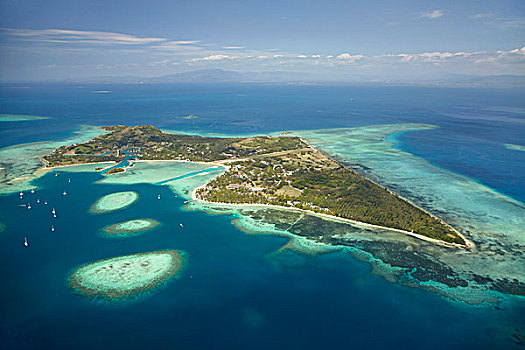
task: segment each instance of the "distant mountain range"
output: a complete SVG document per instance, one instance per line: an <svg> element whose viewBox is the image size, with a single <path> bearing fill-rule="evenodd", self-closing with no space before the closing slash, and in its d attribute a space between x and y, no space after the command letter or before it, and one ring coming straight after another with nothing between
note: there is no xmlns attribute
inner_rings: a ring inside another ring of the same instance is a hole
<svg viewBox="0 0 525 350"><path fill-rule="evenodd" d="M486 87L509 88L525 88L525 76L515 75L476 76L472 75L450 75L438 78L425 79L380 79L363 76L355 76L329 79L305 73L293 72L246 72L228 71L220 69L206 69L185 72L150 78L130 76L116 76L61 80L61 82L98 83L103 84L107 83L142 84L185 83L205 83L238 82L302 84L343 84L366 85L391 85L414 86L440 86L463 87Z"/></svg>
<svg viewBox="0 0 525 350"><path fill-rule="evenodd" d="M72 80L76 82L89 83L118 83L141 84L183 83L208 83L231 82L278 82L282 83L304 81L314 81L315 79L302 73L278 72L244 72L228 71L220 69L205 69L185 72L150 78L131 76L109 76L88 78L76 79Z"/></svg>

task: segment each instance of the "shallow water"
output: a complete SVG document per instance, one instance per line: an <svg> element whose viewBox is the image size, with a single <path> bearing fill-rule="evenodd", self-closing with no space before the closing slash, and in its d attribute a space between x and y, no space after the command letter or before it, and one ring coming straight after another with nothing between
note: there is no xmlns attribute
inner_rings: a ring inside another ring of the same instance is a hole
<svg viewBox="0 0 525 350"><path fill-rule="evenodd" d="M328 87L226 87L171 87L111 87L113 94L90 94L82 89L36 87L30 92L3 92L0 101L5 112L52 116L51 120L5 122L0 137L4 145L66 137L87 119L94 124L150 122L165 128L199 132L242 134L336 127L344 129L302 131L298 133L345 163L449 221L477 244L472 253L437 246L390 231L372 230L290 212L241 207L235 209L186 202L192 190L221 173L205 165L179 162L137 163L125 172L107 178L94 171L94 164L59 169L60 175L36 173L39 153L74 141L28 144L0 151L0 162L11 166L2 176L29 176L15 185L6 185L0 200L0 275L5 282L0 293L0 347L21 349L50 348L208 348L345 348L351 347L375 349L402 347L410 349L519 348L516 335L523 334L524 297L515 296L523 279L523 206L519 201L524 184L519 171L523 152L506 149L504 144L520 144L521 92L484 90L401 89ZM68 287L67 278L75 268L100 259L166 249L184 250L186 263L179 277L129 302L114 304L77 295ZM104 227L138 218L149 218L162 223L153 230L113 241L99 234ZM109 193L135 190L140 198L130 206L108 214L92 215L87 211L97 199ZM504 182L494 171L485 176L482 168L469 167L477 160L481 164L485 150L508 156L487 160L506 170ZM79 134L77 140L93 138L97 131ZM178 119L179 115L197 114L197 120ZM440 150L438 146L452 139L457 143ZM462 130L479 130L466 139ZM443 151L449 156L445 165L438 155ZM482 184L493 183L498 192ZM56 208L57 218L52 218L51 207ZM29 248L23 246L23 238L28 237ZM21 201L18 189L26 190Z"/></svg>
<svg viewBox="0 0 525 350"><path fill-rule="evenodd" d="M133 191L128 191L124 192L118 192L109 194L102 197L97 200L89 210L93 213L105 213L113 211L122 209L134 203L138 198L138 194Z"/></svg>
<svg viewBox="0 0 525 350"><path fill-rule="evenodd" d="M466 274L470 273L525 282L525 258L523 254L525 246L525 205L513 199L499 193L465 176L453 173L437 167L422 159L396 148L392 142L387 141L387 135L394 133L422 129L423 125L393 125L348 129L326 130L298 132L315 146L335 156L346 164L357 169L362 173L407 198L418 205L444 219L476 244L473 254L463 254L447 249L437 256L445 263Z"/></svg>
<svg viewBox="0 0 525 350"><path fill-rule="evenodd" d="M182 211L183 200L169 195L170 191L167 187L146 184L122 185L97 184L98 173L72 173L67 196L62 196L59 190L63 181L49 173L36 181L41 189L33 195L48 199L59 215L54 221L44 206L36 206L31 211L15 205L20 202L16 194L0 198L2 208L10 208L9 216L2 212L1 219L7 226L1 237L1 274L9 282L2 290L2 315L2 347L33 348L41 346L56 348L90 348L101 345L119 348L142 346L168 348L175 342L182 347L205 348L262 348L277 342L293 348L327 346L341 349L350 341L361 346L381 348L395 344L431 348L476 346L480 348L499 345L512 346L512 335L519 322L524 306L510 300L496 308L474 308L464 304L455 304L423 290L398 286L372 274L370 264L352 258L346 252L318 255L305 255L288 250L276 253L288 240L282 237L263 235L248 235L231 226L231 215L207 215L203 211ZM65 281L74 268L99 259L162 249L177 249L187 252L187 264L179 278L130 303L116 305L92 301L71 292ZM115 241L101 238L95 233L108 224L119 222L139 215L150 217L166 224L141 236ZM133 205L110 215L99 215L83 221L90 204L104 194L132 189L140 194L139 200ZM30 248L22 247L23 235L29 236ZM50 223L55 223L56 232L49 232ZM313 323L315 330L304 333ZM184 223L183 228L168 223ZM387 311L389 318L378 317ZM160 202L156 197L159 192L163 195Z"/></svg>

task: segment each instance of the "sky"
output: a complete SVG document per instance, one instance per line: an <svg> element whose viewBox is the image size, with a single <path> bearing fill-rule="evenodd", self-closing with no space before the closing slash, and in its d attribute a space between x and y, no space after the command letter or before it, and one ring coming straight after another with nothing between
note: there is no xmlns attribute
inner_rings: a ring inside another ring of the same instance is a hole
<svg viewBox="0 0 525 350"><path fill-rule="evenodd" d="M431 79L459 75L525 75L525 0L442 0L438 1L416 0L325 0L321 1L297 0L234 1L206 0L0 0L0 81L12 81L89 78L103 76L129 76L152 77L203 69L220 69L244 72L282 72L340 80L362 77L369 79Z"/></svg>

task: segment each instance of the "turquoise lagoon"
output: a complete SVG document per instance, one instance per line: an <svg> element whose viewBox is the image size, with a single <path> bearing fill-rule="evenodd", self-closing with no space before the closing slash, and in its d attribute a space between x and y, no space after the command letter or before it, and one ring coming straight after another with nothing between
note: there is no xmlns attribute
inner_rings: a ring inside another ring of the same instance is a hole
<svg viewBox="0 0 525 350"><path fill-rule="evenodd" d="M132 236L144 233L154 228L160 224L156 220L142 218L143 219L133 219L122 222L105 227L102 231L106 237L115 237L119 238Z"/></svg>
<svg viewBox="0 0 525 350"><path fill-rule="evenodd" d="M0 114L0 122L8 122L27 121L44 119L48 119L47 117L28 115L7 114Z"/></svg>
<svg viewBox="0 0 525 350"><path fill-rule="evenodd" d="M122 209L134 203L139 197L137 193L133 191L126 191L122 192L117 192L106 195L100 198L94 203L90 209L90 212L97 214L106 213Z"/></svg>
<svg viewBox="0 0 525 350"><path fill-rule="evenodd" d="M5 282L1 292L0 347L5 348L151 348L268 348L361 348L378 349L400 347L411 349L520 348L525 307L522 294L524 205L501 190L488 187L479 179L443 167L431 153L423 157L411 151L415 140L436 137L446 125L392 119L388 122L365 125L327 123L332 129L321 129L313 121L306 130L295 132L316 147L450 222L476 244L472 252L440 247L406 236L269 208L216 206L188 201L191 191L224 171L213 165L182 162L139 162L125 172L105 177L93 169L101 165L73 166L41 173L37 155L69 140L15 145L0 151L0 162L4 164L0 216L1 277ZM108 303L75 293L68 284L68 276L78 268L97 261L123 256L171 249L185 252L185 266L174 279L128 302ZM144 217L162 223L153 230L113 241L99 234L103 228ZM132 205L101 215L88 214L89 207L106 194L134 191L139 197ZM197 132L190 126L207 120L207 112L182 110L176 115L199 114L199 120L186 120L188 132ZM134 98L133 92L112 87L111 99ZM498 145L502 152L513 152L517 163L523 153L505 149L504 143L520 144L511 137ZM79 140L93 138L99 130L84 128L75 137ZM319 238L327 231L337 233L328 245ZM319 87L319 95L331 105L334 97ZM157 103L170 100L153 88ZM24 113L49 115L43 103L41 112L29 110ZM209 101L218 111L216 96L210 92ZM238 128L229 133L249 133L257 130ZM227 132L208 123L208 132ZM399 106L383 101L394 115ZM278 109L281 102L290 102L290 97L275 98ZM260 125L256 108L252 125ZM302 95L295 94L295 100L308 104ZM29 248L23 246L23 238L28 237ZM51 216L51 207L56 208L57 218ZM291 130L284 120L281 130ZM172 129L180 129L180 125L165 125ZM86 109L87 114L104 112ZM21 167L20 158L30 165ZM237 104L243 97L232 97ZM69 108L80 108L68 101ZM13 106L12 113L23 113Z"/></svg>

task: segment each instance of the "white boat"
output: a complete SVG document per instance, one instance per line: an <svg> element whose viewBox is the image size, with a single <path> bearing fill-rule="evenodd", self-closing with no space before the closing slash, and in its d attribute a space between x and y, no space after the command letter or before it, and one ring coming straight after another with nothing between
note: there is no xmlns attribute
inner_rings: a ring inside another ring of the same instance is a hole
<svg viewBox="0 0 525 350"><path fill-rule="evenodd" d="M64 196L68 194L67 193L66 191L63 191L63 194Z"/></svg>
<svg viewBox="0 0 525 350"><path fill-rule="evenodd" d="M49 203L46 201L44 201L44 204L47 205Z"/></svg>
<svg viewBox="0 0 525 350"><path fill-rule="evenodd" d="M20 192L19 195L21 197L25 194L22 192Z"/></svg>
<svg viewBox="0 0 525 350"><path fill-rule="evenodd" d="M56 218L57 217L56 214L53 214L53 217Z"/></svg>
<svg viewBox="0 0 525 350"><path fill-rule="evenodd" d="M181 223L179 224L182 229L183 225L183 224Z"/></svg>
<svg viewBox="0 0 525 350"><path fill-rule="evenodd" d="M34 189L31 189L32 190L30 191L33 195L35 193Z"/></svg>
<svg viewBox="0 0 525 350"><path fill-rule="evenodd" d="M56 214L55 208L52 208L52 212L51 210L52 214Z"/></svg>
<svg viewBox="0 0 525 350"><path fill-rule="evenodd" d="M28 210L32 208L30 204L28 204L27 207Z"/></svg>
<svg viewBox="0 0 525 350"><path fill-rule="evenodd" d="M157 197L157 199L161 200L159 199L161 199L161 195L159 194Z"/></svg>
<svg viewBox="0 0 525 350"><path fill-rule="evenodd" d="M55 173L55 177L56 177L60 174L58 173L59 172Z"/></svg>
<svg viewBox="0 0 525 350"><path fill-rule="evenodd" d="M29 246L29 244L26 237L24 237L24 246L27 247Z"/></svg>
<svg viewBox="0 0 525 350"><path fill-rule="evenodd" d="M185 203L184 204L191 202L191 200L187 200L183 202Z"/></svg>
<svg viewBox="0 0 525 350"><path fill-rule="evenodd" d="M38 198L37 197L36 203L40 203L40 199Z"/></svg>
<svg viewBox="0 0 525 350"><path fill-rule="evenodd" d="M71 181L71 179L69 177L68 180L69 184Z"/></svg>
<svg viewBox="0 0 525 350"><path fill-rule="evenodd" d="M54 226L52 224L51 229L51 231L54 232L55 230Z"/></svg>

